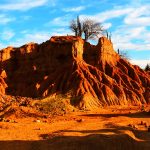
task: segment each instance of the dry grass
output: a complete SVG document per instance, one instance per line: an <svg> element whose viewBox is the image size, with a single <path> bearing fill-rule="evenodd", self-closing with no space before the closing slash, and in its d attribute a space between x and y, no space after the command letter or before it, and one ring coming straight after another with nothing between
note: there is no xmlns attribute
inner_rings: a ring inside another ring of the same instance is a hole
<svg viewBox="0 0 150 150"><path fill-rule="evenodd" d="M54 96L50 96L40 100L35 100L32 104L34 107L35 105L37 109L45 113L53 115L62 115L68 113L66 112L74 111L75 109L74 107L70 105L70 98L68 96L59 94L59 95Z"/></svg>

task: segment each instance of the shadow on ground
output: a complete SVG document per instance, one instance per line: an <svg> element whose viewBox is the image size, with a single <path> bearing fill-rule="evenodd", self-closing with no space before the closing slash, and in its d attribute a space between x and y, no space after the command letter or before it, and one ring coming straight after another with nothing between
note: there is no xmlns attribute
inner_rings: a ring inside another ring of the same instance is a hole
<svg viewBox="0 0 150 150"><path fill-rule="evenodd" d="M141 141L137 141L128 135L126 134L116 134L112 135L98 134L94 131L95 134L92 133L92 134L85 136L58 136L50 137L50 135L46 134L40 136L44 139L43 140L37 141L0 141L0 148L3 150L146 150L150 149L150 141L146 140Z"/></svg>
<svg viewBox="0 0 150 150"><path fill-rule="evenodd" d="M150 148L150 133L145 131L137 130L127 126L118 126L108 123L110 124L106 124L106 128L105 129L95 130L60 130L52 133L40 135L41 140L35 141L0 141L0 149L5 150L149 150ZM73 133L70 135L74 135L74 133L81 133L81 135L79 136L66 136L67 133ZM114 133L112 134L107 134L109 133Z"/></svg>
<svg viewBox="0 0 150 150"><path fill-rule="evenodd" d="M150 133L146 131L136 130L130 127L126 126L117 126L113 124L109 123L110 124L106 124L106 128L105 129L95 130L61 130L48 135L49 134L44 134L40 136L44 139L48 139L50 140L50 144L54 149L58 149L81 150L146 150L150 149ZM81 133L85 136L61 136L64 134L68 133L68 132L73 134L74 133Z"/></svg>
<svg viewBox="0 0 150 150"><path fill-rule="evenodd" d="M150 110L149 112L143 111L143 112L129 113L131 112L127 113L122 113L118 114L118 113L116 114L112 113L114 114L109 113L111 114L92 114L80 115L80 116L95 117L103 117L107 118L116 117L123 116L133 118L150 118Z"/></svg>
<svg viewBox="0 0 150 150"><path fill-rule="evenodd" d="M109 123L105 125L103 129L94 130L96 129L88 130L59 130L53 133L41 134L40 137L41 140L33 141L0 141L0 150L149 150L150 148L150 133L146 130L141 130L132 128L134 127L126 126L119 126L115 124ZM91 117L99 115L97 116L112 117L116 117L120 115L118 114L91 114L86 116ZM142 113L126 114L120 114L121 116L124 115L130 117L144 117L145 115L143 116L143 111Z"/></svg>

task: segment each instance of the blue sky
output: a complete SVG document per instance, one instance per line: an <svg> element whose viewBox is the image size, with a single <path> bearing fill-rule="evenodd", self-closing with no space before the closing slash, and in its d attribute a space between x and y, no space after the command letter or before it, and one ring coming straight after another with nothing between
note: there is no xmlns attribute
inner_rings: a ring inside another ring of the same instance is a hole
<svg viewBox="0 0 150 150"><path fill-rule="evenodd" d="M143 67L148 63L150 63L150 0L1 0L0 3L0 49L9 46L20 46L29 42L35 42L40 43L48 40L51 36L56 35L63 35L72 34L68 27L70 20L74 19L79 14L81 19L87 17L88 17L102 23L105 29L112 33L112 40L114 44L114 49L118 49L125 51L127 51L132 63L137 64Z"/></svg>

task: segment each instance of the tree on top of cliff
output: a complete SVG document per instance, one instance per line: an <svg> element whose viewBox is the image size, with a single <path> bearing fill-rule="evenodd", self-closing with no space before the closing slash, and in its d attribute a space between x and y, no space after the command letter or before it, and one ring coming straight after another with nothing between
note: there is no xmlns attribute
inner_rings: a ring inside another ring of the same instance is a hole
<svg viewBox="0 0 150 150"><path fill-rule="evenodd" d="M98 36L103 30L101 24L91 19L85 19L83 22L83 29L85 40L86 41L89 39L95 39L95 37L99 37Z"/></svg>
<svg viewBox="0 0 150 150"><path fill-rule="evenodd" d="M75 19L71 20L70 25L71 26L69 26L71 30L75 33L75 36L80 36L81 37L83 32L82 28L82 24L79 18L79 17L78 15L76 21Z"/></svg>
<svg viewBox="0 0 150 150"><path fill-rule="evenodd" d="M74 18L70 23L70 28L75 34L75 36L80 36L81 38L83 34L85 41L87 41L89 39L94 39L100 35L102 33L103 29L102 25L98 22L95 21L91 19L84 19L81 23L79 16L78 16L76 20Z"/></svg>
<svg viewBox="0 0 150 150"><path fill-rule="evenodd" d="M78 29L77 22L74 20L73 19L70 23L70 28L75 34L75 36L78 36Z"/></svg>

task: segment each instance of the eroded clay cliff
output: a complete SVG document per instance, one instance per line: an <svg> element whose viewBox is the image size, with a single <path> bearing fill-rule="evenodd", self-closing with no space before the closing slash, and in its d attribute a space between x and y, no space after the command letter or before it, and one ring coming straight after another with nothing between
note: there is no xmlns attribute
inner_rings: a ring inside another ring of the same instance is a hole
<svg viewBox="0 0 150 150"><path fill-rule="evenodd" d="M1 67L0 72L0 90L1 94L6 94L30 97L38 97L47 96L51 94L63 93L64 94L71 93L71 103L77 107L90 109L105 105L120 105L150 103L150 75L137 66L133 66L126 60L121 58L114 50L111 41L104 37L100 38L98 44L95 46L84 42L80 37L68 36L57 37L57 36L39 45L32 43L23 46L19 48L15 48L9 47L0 51L0 63Z"/></svg>

